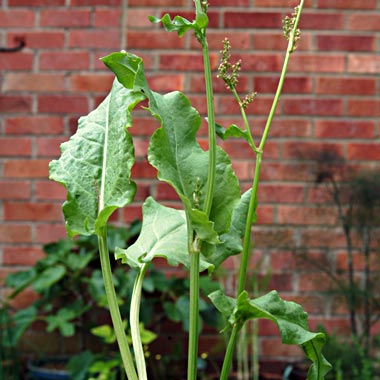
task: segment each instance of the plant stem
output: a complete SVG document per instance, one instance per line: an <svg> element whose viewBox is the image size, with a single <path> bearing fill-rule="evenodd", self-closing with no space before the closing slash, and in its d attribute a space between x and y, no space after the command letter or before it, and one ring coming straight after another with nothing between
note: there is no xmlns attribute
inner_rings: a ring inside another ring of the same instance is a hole
<svg viewBox="0 0 380 380"><path fill-rule="evenodd" d="M190 247L190 288L189 333L188 356L187 380L197 380L197 367L198 351L199 329L199 271L200 251Z"/></svg>
<svg viewBox="0 0 380 380"><path fill-rule="evenodd" d="M138 380L132 357L127 340L121 317L117 299L115 290L112 279L112 274L109 256L109 252L107 242L107 235L106 228L103 228L102 232L98 235L98 239L100 258L102 272L108 305L109 305L110 313L114 328L125 371L127 375L128 380Z"/></svg>
<svg viewBox="0 0 380 380"><path fill-rule="evenodd" d="M132 295L130 307L130 325L132 341L136 363L137 371L139 380L147 380L147 376L145 358L140 332L140 326L139 315L141 299L142 287L144 276L148 266L146 263L140 269L135 280Z"/></svg>
<svg viewBox="0 0 380 380"><path fill-rule="evenodd" d="M188 240L190 259L190 312L188 356L188 380L197 380L197 375L198 344L199 336L199 277L200 255L200 244L194 236L188 220L189 235ZM207 179L205 200L203 210L208 215L210 215L214 193L216 166L216 144L215 121L215 115L213 94L211 69L209 53L206 37L206 28L199 33L197 33L197 37L202 47L204 66L206 94L208 121L209 157L208 168L208 179ZM197 14L203 13L200 0L194 0Z"/></svg>
<svg viewBox="0 0 380 380"><path fill-rule="evenodd" d="M255 151L256 155L256 162L248 213L245 227L243 249L237 291L237 297L244 291L245 287L248 265L250 257L251 231L253 219L256 211L257 203L257 197L259 181L261 166L262 156L272 122L278 105L284 82L291 54L294 50L296 33L304 2L304 0L301 0L298 8L298 12L294 24L285 57L278 85L265 127L258 149ZM241 326L235 324L232 330L223 364L220 380L226 380L230 369L234 350L238 334ZM244 119L245 111L242 115Z"/></svg>

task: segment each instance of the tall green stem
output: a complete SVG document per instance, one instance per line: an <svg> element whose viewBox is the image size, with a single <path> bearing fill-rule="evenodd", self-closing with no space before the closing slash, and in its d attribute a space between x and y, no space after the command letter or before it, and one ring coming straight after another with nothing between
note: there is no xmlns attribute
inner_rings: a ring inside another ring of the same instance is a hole
<svg viewBox="0 0 380 380"><path fill-rule="evenodd" d="M188 380L197 380L197 375L198 342L199 338L199 278L200 242L192 239L195 239L191 230L191 235L189 239L190 267L190 314L189 335L188 358ZM206 28L196 33L198 39L202 46L204 66L206 94L208 121L209 155L208 172L208 178L206 186L206 190L205 201L203 209L208 216L211 211L214 192L216 167L216 144L215 121L214 101L213 96L211 68L208 46L206 38ZM196 9L197 17L202 11L200 0L194 0ZM190 231L190 225L188 222L188 227Z"/></svg>
<svg viewBox="0 0 380 380"><path fill-rule="evenodd" d="M135 357L138 376L139 380L147 380L147 374L146 367L145 358L140 332L140 326L139 315L141 299L142 287L144 276L148 266L147 263L140 268L135 281L133 290L132 294L130 310L130 325L132 341Z"/></svg>
<svg viewBox="0 0 380 380"><path fill-rule="evenodd" d="M257 197L262 157L264 149L268 136L269 132L279 101L286 75L291 53L295 50L296 34L304 2L304 0L301 0L290 37L279 81L275 95L258 149L255 151L256 155L256 163L251 195L246 223L245 227L243 249L238 282L237 293L237 298L245 288L248 266L250 257L251 231L253 219L257 205ZM232 330L223 364L220 380L226 380L230 369L238 335L241 326L234 324ZM244 119L245 112L242 110Z"/></svg>
<svg viewBox="0 0 380 380"><path fill-rule="evenodd" d="M124 327L122 321L119 308L115 290L112 279L112 273L109 256L109 252L107 242L107 237L106 228L104 228L102 232L98 237L99 249L101 266L106 295L115 332L120 352L125 370L128 380L138 380L132 357L127 340Z"/></svg>

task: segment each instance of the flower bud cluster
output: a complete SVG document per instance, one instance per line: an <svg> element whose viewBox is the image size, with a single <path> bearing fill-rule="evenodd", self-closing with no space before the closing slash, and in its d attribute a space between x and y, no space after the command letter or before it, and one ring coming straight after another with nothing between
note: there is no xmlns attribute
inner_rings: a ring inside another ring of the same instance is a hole
<svg viewBox="0 0 380 380"><path fill-rule="evenodd" d="M255 98L257 94L257 92L255 92L250 94L249 94L245 96L245 97L241 102L241 106L245 109L252 103Z"/></svg>
<svg viewBox="0 0 380 380"><path fill-rule="evenodd" d="M293 31L297 16L299 11L299 7L297 6L291 16L292 17L286 16L283 22L284 38L285 36L286 40L291 42L292 44L292 50L293 52L296 48L296 44L300 38L301 33L299 29L296 30L293 36Z"/></svg>
<svg viewBox="0 0 380 380"><path fill-rule="evenodd" d="M218 69L219 73L217 77L223 79L228 89L233 89L236 87L238 80L238 73L241 68L241 60L237 61L235 64L231 64L229 61L231 57L229 51L231 47L229 41L226 37L223 41L224 48L221 52L221 61Z"/></svg>

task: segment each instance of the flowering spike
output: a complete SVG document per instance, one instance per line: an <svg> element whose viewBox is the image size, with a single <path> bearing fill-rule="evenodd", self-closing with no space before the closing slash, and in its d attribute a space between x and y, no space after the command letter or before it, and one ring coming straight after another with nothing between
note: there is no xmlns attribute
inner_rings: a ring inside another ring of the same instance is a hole
<svg viewBox="0 0 380 380"><path fill-rule="evenodd" d="M230 61L231 56L229 52L231 47L229 41L226 37L223 41L223 50L219 53L221 53L221 57L220 64L218 70L219 71L218 78L223 79L228 89L233 89L236 87L238 80L238 73L241 68L241 60L238 60L235 64L231 64Z"/></svg>
<svg viewBox="0 0 380 380"><path fill-rule="evenodd" d="M293 52L296 48L296 44L300 38L300 33L301 35L300 29L295 30L293 36L293 31L296 20L299 10L299 6L296 6L291 16L292 17L286 16L284 20L283 19L283 24L284 36L289 43L291 44L290 52Z"/></svg>

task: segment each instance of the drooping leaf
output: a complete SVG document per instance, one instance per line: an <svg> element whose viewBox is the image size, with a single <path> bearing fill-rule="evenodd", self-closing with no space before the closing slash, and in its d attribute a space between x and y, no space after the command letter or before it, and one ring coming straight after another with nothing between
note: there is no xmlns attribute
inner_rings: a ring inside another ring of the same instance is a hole
<svg viewBox="0 0 380 380"><path fill-rule="evenodd" d="M80 118L77 133L61 146L61 158L50 163L50 178L64 185L67 190L67 199L63 206L63 210L68 234L71 238L77 234L90 235L98 232L103 228L111 214L119 207L123 207L132 201L137 188L130 178L130 171L134 161L134 150L132 140L127 130L131 123L130 110L145 97L141 92L126 89L115 79L111 92L98 108L86 116Z"/></svg>
<svg viewBox="0 0 380 380"><path fill-rule="evenodd" d="M237 300L233 298L225 296L222 291L217 291L209 295L210 298L219 311L226 317L230 326L237 324L241 328L247 320L261 318L270 320L276 324L279 330L283 344L299 345L303 348L307 356L313 363L309 371L308 380L323 380L325 376L332 367L323 356L321 351L325 341L325 337L323 333L315 333L309 331L307 313L303 310L301 306L293 302L282 300L276 291L272 291L265 295L252 300L249 299L247 292L242 292Z"/></svg>
<svg viewBox="0 0 380 380"><path fill-rule="evenodd" d="M161 126L153 135L150 142L148 158L151 164L158 169L158 178L172 185L180 197L190 217L192 216L192 210L197 209L202 210L204 205L208 175L208 152L203 151L196 139L196 135L201 123L200 115L190 104L189 100L180 92L174 92L164 95L154 94L154 102L150 103L150 112L159 119ZM210 216L210 220L214 222L214 228L217 234L227 231L230 223L233 208L240 198L240 191L237 179L232 169L230 159L222 149L217 149L216 166L216 185ZM194 225L194 229L201 235L201 229ZM203 239L212 243L218 243L215 239L209 240Z"/></svg>
<svg viewBox="0 0 380 380"><path fill-rule="evenodd" d="M126 249L117 248L115 252L116 259L121 259L123 263L126 263L133 268L140 269L144 265L157 257L164 257L168 261L169 265L176 266L182 264L189 268L190 264L190 258L188 252L186 217L184 211L170 208L160 205L149 196L143 206L143 221L141 233L135 243ZM200 270L211 269L214 267L203 259L201 259L200 266Z"/></svg>
<svg viewBox="0 0 380 380"><path fill-rule="evenodd" d="M252 146L252 143L249 134L246 130L242 130L241 128L234 124L230 125L227 129L218 124L216 124L216 132L219 137L223 140L226 140L231 137L238 138L242 138L247 141L252 148L252 149L256 149Z"/></svg>
<svg viewBox="0 0 380 380"><path fill-rule="evenodd" d="M31 323L35 321L37 317L37 308L33 305L25 308L18 311L12 316L13 330L12 338L10 344L15 347L18 341L31 324Z"/></svg>
<svg viewBox="0 0 380 380"><path fill-rule="evenodd" d="M220 238L221 243L215 246L215 249L209 257L208 255L208 261L215 265L215 267L219 267L221 263L231 256L241 253L243 248L242 245L242 237L244 236L245 228L251 194L251 189L243 194L239 202L236 206L233 211L231 223L229 231L221 235ZM254 214L254 220L251 222L256 222L256 211ZM257 200L254 207L257 208Z"/></svg>
<svg viewBox="0 0 380 380"><path fill-rule="evenodd" d="M182 37L188 30L195 29L197 26L195 21L191 22L188 20L182 17L177 15L172 20L169 14L165 14L161 19L153 16L149 16L149 20L153 23L159 23L161 22L164 27L166 31L173 32L171 31L177 32L179 37Z"/></svg>

